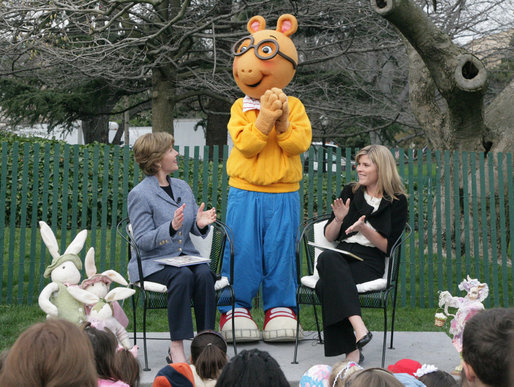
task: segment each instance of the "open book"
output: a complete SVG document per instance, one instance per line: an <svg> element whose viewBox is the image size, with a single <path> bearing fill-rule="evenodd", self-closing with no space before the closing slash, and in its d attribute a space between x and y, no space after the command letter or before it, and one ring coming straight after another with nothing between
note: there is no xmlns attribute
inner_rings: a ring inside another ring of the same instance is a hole
<svg viewBox="0 0 514 387"><path fill-rule="evenodd" d="M324 245L317 244L313 242L308 242L309 245L325 250L327 249L330 250L338 252L352 257L358 260L363 261L364 259L348 251L335 248L335 247Z"/></svg>
<svg viewBox="0 0 514 387"><path fill-rule="evenodd" d="M187 266L210 262L210 258L206 258L198 256L184 255L180 256L164 258L154 260L164 265L169 265L177 267Z"/></svg>

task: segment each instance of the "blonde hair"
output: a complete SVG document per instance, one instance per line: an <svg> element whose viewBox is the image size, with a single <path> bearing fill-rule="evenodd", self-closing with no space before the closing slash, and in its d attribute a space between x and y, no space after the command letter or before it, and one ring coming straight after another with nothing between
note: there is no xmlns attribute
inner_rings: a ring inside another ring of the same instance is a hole
<svg viewBox="0 0 514 387"><path fill-rule="evenodd" d="M395 160L391 152L387 147L380 145L370 145L361 149L355 156L356 163L358 163L360 158L364 155L368 156L377 169L378 181L377 180L378 193L382 194L387 200L391 201L399 198L395 195L401 194L405 195L406 193L405 188L397 170ZM353 188L353 192L355 192L360 188L360 184L356 183Z"/></svg>
<svg viewBox="0 0 514 387"><path fill-rule="evenodd" d="M137 138L137 139L133 146L134 158L146 176L154 176L158 171L161 165L159 165L165 154L174 144L174 137L170 133L164 132L157 132L153 133L148 133Z"/></svg>
<svg viewBox="0 0 514 387"><path fill-rule="evenodd" d="M329 387L340 387L344 386L344 381L350 376L355 373L363 369L360 365L352 361L345 360L337 363L332 367L331 373L329 377Z"/></svg>
<svg viewBox="0 0 514 387"><path fill-rule="evenodd" d="M367 368L359 371L353 374L345 380L344 387L366 387L370 386L377 387L404 387L404 384L399 381L393 374L385 369L381 368Z"/></svg>
<svg viewBox="0 0 514 387"><path fill-rule="evenodd" d="M98 378L95 367L93 350L90 342L84 333L74 324L66 320L50 319L40 323L34 324L22 333L9 351L0 374L0 385L6 387L31 386L38 387L49 386L73 386L98 387Z"/></svg>

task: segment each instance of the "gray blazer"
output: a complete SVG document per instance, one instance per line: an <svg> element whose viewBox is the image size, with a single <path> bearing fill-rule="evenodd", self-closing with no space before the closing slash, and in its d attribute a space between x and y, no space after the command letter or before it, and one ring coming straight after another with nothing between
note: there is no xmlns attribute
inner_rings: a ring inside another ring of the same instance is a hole
<svg viewBox="0 0 514 387"><path fill-rule="evenodd" d="M143 274L145 278L149 275L162 269L164 267L155 261L156 258L179 256L180 254L199 255L191 240L189 233L205 237L208 233L202 234L196 224L196 216L198 209L192 190L186 182L182 180L168 177L173 191L174 200L161 188L155 176L147 176L128 193L128 215L133 230L134 238L140 250L142 261ZM176 232L172 238L170 234L170 224L173 218L175 210L185 203L184 213L184 221L181 229ZM128 265L128 272L130 280L134 282L140 280L139 276L135 254L133 253Z"/></svg>

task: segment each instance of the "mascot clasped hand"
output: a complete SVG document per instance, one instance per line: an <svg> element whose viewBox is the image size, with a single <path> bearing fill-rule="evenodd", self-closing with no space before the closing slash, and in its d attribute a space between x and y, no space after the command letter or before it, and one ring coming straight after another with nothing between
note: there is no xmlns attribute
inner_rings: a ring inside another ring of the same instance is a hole
<svg viewBox="0 0 514 387"><path fill-rule="evenodd" d="M276 30L265 29L266 23L262 16L253 16L246 25L249 35L239 40L233 47L233 76L238 86L245 95L233 104L228 129L234 145L227 163L230 189L227 207L226 223L233 230L235 251L233 280L236 299L236 308L233 314L230 307L221 308L220 330L228 341L233 341L231 326L235 321L236 341L255 341L260 339L260 330L251 315L252 300L261 286L265 319L262 336L265 341L294 341L297 329L295 292L296 288L295 239L300 219L300 207L299 188L303 173L300 155L310 147L312 136L311 125L303 104L299 99L285 94L283 90L293 78L298 64L298 55L294 44L290 37L296 32L298 25L296 17L284 13L278 20ZM229 255L226 251L223 268L228 268Z"/></svg>

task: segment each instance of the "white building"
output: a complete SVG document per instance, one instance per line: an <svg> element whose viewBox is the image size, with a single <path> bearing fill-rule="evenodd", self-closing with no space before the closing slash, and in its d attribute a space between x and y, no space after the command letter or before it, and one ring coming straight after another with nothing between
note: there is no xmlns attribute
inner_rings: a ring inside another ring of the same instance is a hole
<svg viewBox="0 0 514 387"><path fill-rule="evenodd" d="M21 136L33 137L38 137L65 141L69 144L84 144L84 138L81 125L78 122L76 126L72 131L67 131L57 126L50 134L47 129L48 124L39 124L32 127L17 128L13 132ZM206 144L205 137L205 128L201 126L195 128L200 119L174 119L174 131L175 143L181 147L186 146L203 146ZM132 146L137 138L142 135L151 132L153 128L149 127L129 127L129 145ZM109 129L109 143L113 140L119 126L116 122L110 122ZM121 140L124 141L125 137L124 135Z"/></svg>

